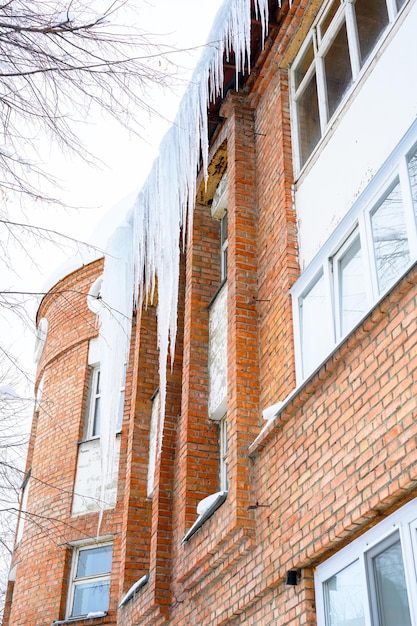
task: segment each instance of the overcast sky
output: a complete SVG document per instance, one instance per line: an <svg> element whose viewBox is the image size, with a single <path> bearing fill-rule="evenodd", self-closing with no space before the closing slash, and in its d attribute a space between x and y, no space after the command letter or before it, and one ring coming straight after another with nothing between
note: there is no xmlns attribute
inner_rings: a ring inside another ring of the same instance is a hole
<svg viewBox="0 0 417 626"><path fill-rule="evenodd" d="M173 60L181 66L182 85L171 92L156 93L152 104L166 120L155 117L151 119L143 112L137 112L142 118L144 129L142 138L132 137L115 124L100 117L79 129L89 150L105 164L94 168L51 149L50 162L44 166L62 180L62 198L69 205L80 208L51 210L47 212L35 210L30 215L30 221L41 226L46 226L83 241L94 239L94 232L102 229L97 226L103 220L108 223L112 207L128 194L134 195L135 191L140 189L158 152L159 143L175 116L181 96L191 72L199 58L200 49L173 56ZM164 42L181 50L201 46L206 42L213 20L222 0L211 0L207 3L196 0L132 0L139 8L140 27L163 38ZM11 264L16 271L0 277L0 290L39 291L48 280L48 276L71 254L71 249L60 250L41 241L30 249L32 262L18 249L11 248ZM27 308L31 317L30 329L23 327L14 316L2 317L0 325L0 346L12 351L20 360L24 369L34 371L33 362L35 300L29 297ZM103 245L103 240L97 240L98 245ZM118 223L113 219L109 223Z"/></svg>

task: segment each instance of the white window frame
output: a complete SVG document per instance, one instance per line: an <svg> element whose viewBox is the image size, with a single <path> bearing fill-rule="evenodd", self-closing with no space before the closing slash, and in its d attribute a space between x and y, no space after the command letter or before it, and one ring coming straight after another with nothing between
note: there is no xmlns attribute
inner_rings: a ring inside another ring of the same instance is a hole
<svg viewBox="0 0 417 626"><path fill-rule="evenodd" d="M340 343L352 332L353 328L341 329L337 271L334 271L335 265L340 259L344 249L348 248L350 239L356 232L360 238L363 259L365 287L367 298L367 307L363 316L358 319L357 324L366 317L372 307L390 291L395 283L404 275L417 260L417 210L413 204L410 180L408 172L408 159L417 152L417 122L412 127L383 167L356 202L318 254L292 288L295 354L296 362L297 384L301 384L307 377L311 375ZM409 261L393 282L381 292L378 287L378 280L372 236L371 218L374 211L381 203L399 179L400 184L404 216L408 239ZM304 354L303 330L301 309L303 301L321 273L326 280L326 292L328 299L322 318L319 322L326 323L332 336L329 347L325 353L317 356Z"/></svg>
<svg viewBox="0 0 417 626"><path fill-rule="evenodd" d="M361 66L359 40L356 25L354 6L355 0L329 0L321 10L295 59L291 69L291 96L293 113L292 118L292 132L294 139L294 161L296 173L299 173L310 159L316 148L331 125L332 121L343 106L357 83L364 73L379 49L398 16L403 10L407 2L397 11L396 0L385 0L388 13L388 24L381 34L367 58ZM327 89L325 84L324 57L334 41L343 22L346 23L350 64L352 72L352 83L341 99L334 112L330 116L328 110ZM316 76L318 104L321 136L303 163L302 161L299 122L298 103L310 82L314 72ZM296 87L296 72L301 63L306 52L312 43L315 56L300 83ZM333 2L340 2L340 6L322 37L320 28Z"/></svg>
<svg viewBox="0 0 417 626"><path fill-rule="evenodd" d="M87 420L85 440L100 439L100 429L96 429L95 416L97 403L101 401L101 392L100 385L97 391L97 384L100 377L100 363L96 363L90 366L90 376L87 413ZM116 434L121 433L124 411L124 400L126 380L126 365L125 367L124 374L120 393L116 426Z"/></svg>
<svg viewBox="0 0 417 626"><path fill-rule="evenodd" d="M79 615L80 614L73 614L73 607L76 587L89 582L109 582L110 587L111 569L111 564L109 572L104 572L89 576L81 577L77 577L77 572L80 554L84 551L109 546L113 547L113 543L110 541L106 541L106 542L90 544L82 544L73 546L73 551L70 575L66 616L67 619L80 618L85 617L91 613ZM108 608L109 598L108 596L107 606L100 611L103 615L107 614Z"/></svg>
<svg viewBox="0 0 417 626"><path fill-rule="evenodd" d="M90 384L88 406L87 426L86 439L90 440L91 439L100 438L100 433L98 428L96 432L95 416L97 404L101 402L101 390L99 385L100 373L100 364L96 364L91 367L90 378Z"/></svg>
<svg viewBox="0 0 417 626"><path fill-rule="evenodd" d="M372 592L369 583L370 578L368 570L370 554L397 532L401 542L411 621L412 626L417 626L417 582L416 578L417 556L417 500L413 500L391 515L321 564L315 570L315 585L317 616L317 626L327 626L325 594L325 585L328 580L356 561L359 561L361 587L363 592L362 599L364 610L364 626L380 626L373 615Z"/></svg>

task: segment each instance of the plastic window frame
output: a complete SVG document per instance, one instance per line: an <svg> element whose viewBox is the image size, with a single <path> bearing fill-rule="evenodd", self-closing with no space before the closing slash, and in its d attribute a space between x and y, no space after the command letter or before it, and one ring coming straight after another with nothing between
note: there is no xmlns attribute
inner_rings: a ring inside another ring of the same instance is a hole
<svg viewBox="0 0 417 626"><path fill-rule="evenodd" d="M417 582L416 578L417 558L417 500L413 500L388 517L358 538L340 550L327 560L317 566L314 577L316 601L317 626L327 626L325 591L325 584L330 578L358 560L360 569L363 594L364 620L365 626L380 626L375 620L373 592L368 570L370 560L375 552L389 542L398 534L400 538L410 612L412 626L417 626Z"/></svg>
<svg viewBox="0 0 417 626"><path fill-rule="evenodd" d="M301 384L315 369L306 370L304 363L303 334L301 305L303 300L316 282L321 272L327 282L326 294L329 300L325 311L331 311L332 319L331 325L334 330L334 339L325 359L353 330L355 326L342 333L337 318L339 314L338 299L338 284L334 275L337 271L333 266L338 253L348 242L354 231L359 233L363 255L363 262L368 305L363 316L357 321L358 325L375 304L385 296L417 260L417 209L414 210L408 166L409 158L417 153L417 124L415 123L387 161L358 199L321 250L303 273L290 291L293 301L294 338L297 379L297 384ZM372 214L395 185L399 179L408 240L410 259L404 269L392 283L383 291L379 291L376 263L373 245L371 221ZM316 368L324 361L317 360Z"/></svg>

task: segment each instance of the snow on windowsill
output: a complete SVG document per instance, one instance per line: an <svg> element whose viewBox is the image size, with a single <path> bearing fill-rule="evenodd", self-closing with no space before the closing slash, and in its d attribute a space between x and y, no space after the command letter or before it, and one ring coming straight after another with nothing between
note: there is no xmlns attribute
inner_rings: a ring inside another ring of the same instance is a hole
<svg viewBox="0 0 417 626"><path fill-rule="evenodd" d="M91 612L86 615L69 618L62 620L57 620L52 622L51 626L58 626L68 624L79 623L94 619L106 617L108 612L100 611L98 612Z"/></svg>
<svg viewBox="0 0 417 626"><path fill-rule="evenodd" d="M228 491L220 491L208 496L199 502L197 509L198 517L192 526L183 538L181 542L182 545L188 541L203 525L225 501L227 497Z"/></svg>

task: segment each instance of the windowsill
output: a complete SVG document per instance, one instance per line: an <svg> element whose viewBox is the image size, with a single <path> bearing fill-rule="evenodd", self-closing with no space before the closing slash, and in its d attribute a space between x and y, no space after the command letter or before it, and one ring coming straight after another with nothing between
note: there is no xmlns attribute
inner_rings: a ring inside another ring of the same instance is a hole
<svg viewBox="0 0 417 626"><path fill-rule="evenodd" d="M83 439L78 441L78 445L80 445L86 443L100 440L100 435L96 435L98 436L91 436L93 437ZM122 429L115 431L115 436L116 438L121 436L122 430Z"/></svg>
<svg viewBox="0 0 417 626"><path fill-rule="evenodd" d="M203 526L222 505L226 501L228 492L226 491L220 491L203 499L199 504L197 508L198 516L194 523L185 535L181 541L182 545L190 540L193 535ZM203 507L200 513L199 510L201 506Z"/></svg>
<svg viewBox="0 0 417 626"><path fill-rule="evenodd" d="M147 575L142 576L139 580L135 582L123 597L118 606L118 608L124 607L130 600L134 598L139 591L148 583L149 579L149 574L145 574Z"/></svg>
<svg viewBox="0 0 417 626"><path fill-rule="evenodd" d="M69 624L80 623L92 620L103 618L107 616L107 612L98 612L80 616L73 617L62 620L57 620L52 622L51 626L55 626Z"/></svg>

